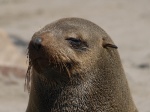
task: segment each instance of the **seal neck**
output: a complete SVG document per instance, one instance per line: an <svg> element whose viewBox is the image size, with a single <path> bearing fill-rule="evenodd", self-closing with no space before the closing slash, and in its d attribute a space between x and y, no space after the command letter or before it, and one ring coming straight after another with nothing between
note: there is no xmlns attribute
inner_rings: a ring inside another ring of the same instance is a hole
<svg viewBox="0 0 150 112"><path fill-rule="evenodd" d="M79 74L76 75L75 76L70 78L70 81L66 81L65 83L57 83L57 85L56 85L50 81L48 81L44 79L40 76L42 74L33 73L32 80L30 97L28 106L27 111L28 112L58 112L67 111L65 110L72 111L92 111L90 112L102 111L106 109L107 107L108 111L110 111L114 110L114 112L119 112L124 111L123 108L130 109L132 108L128 106L134 105L132 101L132 100L128 86L123 70L119 71L115 71L118 69L113 69L114 71L110 71L113 70L103 65L99 65L100 67L104 66L103 69L99 69L95 70L91 73L84 74L80 74L86 76L83 80L79 78ZM130 102L132 104L127 104ZM51 85L54 84L53 86ZM117 103L120 102L119 104Z"/></svg>

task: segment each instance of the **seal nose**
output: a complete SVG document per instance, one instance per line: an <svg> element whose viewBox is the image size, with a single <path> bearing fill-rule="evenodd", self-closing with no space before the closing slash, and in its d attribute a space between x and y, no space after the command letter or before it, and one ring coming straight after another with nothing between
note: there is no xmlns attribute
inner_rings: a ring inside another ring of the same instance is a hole
<svg viewBox="0 0 150 112"><path fill-rule="evenodd" d="M40 37L36 37L32 40L34 48L37 50L39 50L41 47L42 39Z"/></svg>

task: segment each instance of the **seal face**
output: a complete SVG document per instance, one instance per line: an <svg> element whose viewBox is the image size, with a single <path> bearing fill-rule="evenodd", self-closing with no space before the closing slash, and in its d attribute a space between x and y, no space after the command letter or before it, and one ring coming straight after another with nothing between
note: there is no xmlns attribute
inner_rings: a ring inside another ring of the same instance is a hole
<svg viewBox="0 0 150 112"><path fill-rule="evenodd" d="M88 60L93 60L93 57L88 56L88 58L86 55L94 52L92 51L91 51L95 45L96 44L100 44L100 41L104 40L103 34L100 38L98 34L96 35L97 30L100 30L100 32L105 33L102 29L98 29L98 26L93 23L90 23L89 21L81 19L77 19L79 20L77 22L75 18L68 18L67 21L64 19L58 21L48 25L38 32L34 34L31 41L29 45L29 57L31 60L33 67L37 70L35 71L41 72L48 71L44 69L49 69L53 67L59 66L58 69L64 68L69 70L67 71L72 71L71 68L77 66L78 66L78 69L82 67L81 62L85 62ZM118 48L114 45L109 43L105 43L103 42L103 47L111 47ZM91 29L87 23L89 22L91 25L96 27L95 29ZM91 32L86 32L89 31Z"/></svg>
<svg viewBox="0 0 150 112"><path fill-rule="evenodd" d="M31 83L30 98L27 110L27 112L37 111L48 112L63 112L61 111L70 112L100 112L98 111L105 112L107 111L112 112L134 112L135 108L134 103L133 103L125 76L120 60L117 50L117 46L113 42L105 31L95 24L87 20L82 19L78 18L64 18L47 25L42 29L34 34L29 44L28 50L29 64L27 75L27 85L29 85L29 78L31 73Z"/></svg>

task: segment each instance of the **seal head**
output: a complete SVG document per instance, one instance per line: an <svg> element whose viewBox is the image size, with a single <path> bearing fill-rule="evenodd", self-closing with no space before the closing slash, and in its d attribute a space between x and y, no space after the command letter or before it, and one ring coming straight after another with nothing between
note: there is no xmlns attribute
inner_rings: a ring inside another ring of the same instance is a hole
<svg viewBox="0 0 150 112"><path fill-rule="evenodd" d="M29 53L28 51L29 59L29 65L27 75L27 83L29 86L29 78L31 75L31 86L29 102L27 112L60 112L64 111L67 112L98 112L135 112L136 108L133 102L125 75L120 59L117 49L117 47L106 32L98 26L90 21L78 18L64 18L47 25L42 29L34 34L29 44Z"/></svg>
<svg viewBox="0 0 150 112"><path fill-rule="evenodd" d="M92 64L89 60L95 60L95 62L97 58L93 56L93 52L95 52L91 50L97 50L97 55L100 50L98 49L102 49L94 45L99 45L99 47L108 48L108 47L117 49L116 48L118 47L107 37L109 37L106 33L95 24L83 19L68 18L66 19L62 19L55 22L46 26L41 30L33 35L32 39L29 45L29 58L31 63L30 64L35 68L37 72L42 73L46 71L49 71L49 69L56 69L56 71L60 71L60 73L62 69L64 73L64 70L68 71L68 75L75 74L81 70L79 69L83 69L84 65L83 64L86 64L86 66L86 70L88 66ZM88 26L92 26L96 27L94 29ZM99 34L101 31L101 37ZM89 64L85 63L89 61ZM91 55L91 56L87 56L87 55Z"/></svg>

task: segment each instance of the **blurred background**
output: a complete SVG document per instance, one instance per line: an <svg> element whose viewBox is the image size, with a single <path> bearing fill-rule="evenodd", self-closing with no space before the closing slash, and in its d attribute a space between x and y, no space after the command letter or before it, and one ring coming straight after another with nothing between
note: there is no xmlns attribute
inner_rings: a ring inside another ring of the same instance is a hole
<svg viewBox="0 0 150 112"><path fill-rule="evenodd" d="M28 64L27 63L27 49L28 43L34 33L43 27L47 24L64 17L78 17L87 19L97 24L105 30L111 37L119 48L119 51L131 90L133 98L137 107L140 112L150 112L150 0L85 0L22 0L0 0L0 112L25 112L27 105L29 95L27 90L24 92L24 84L25 76Z"/></svg>

